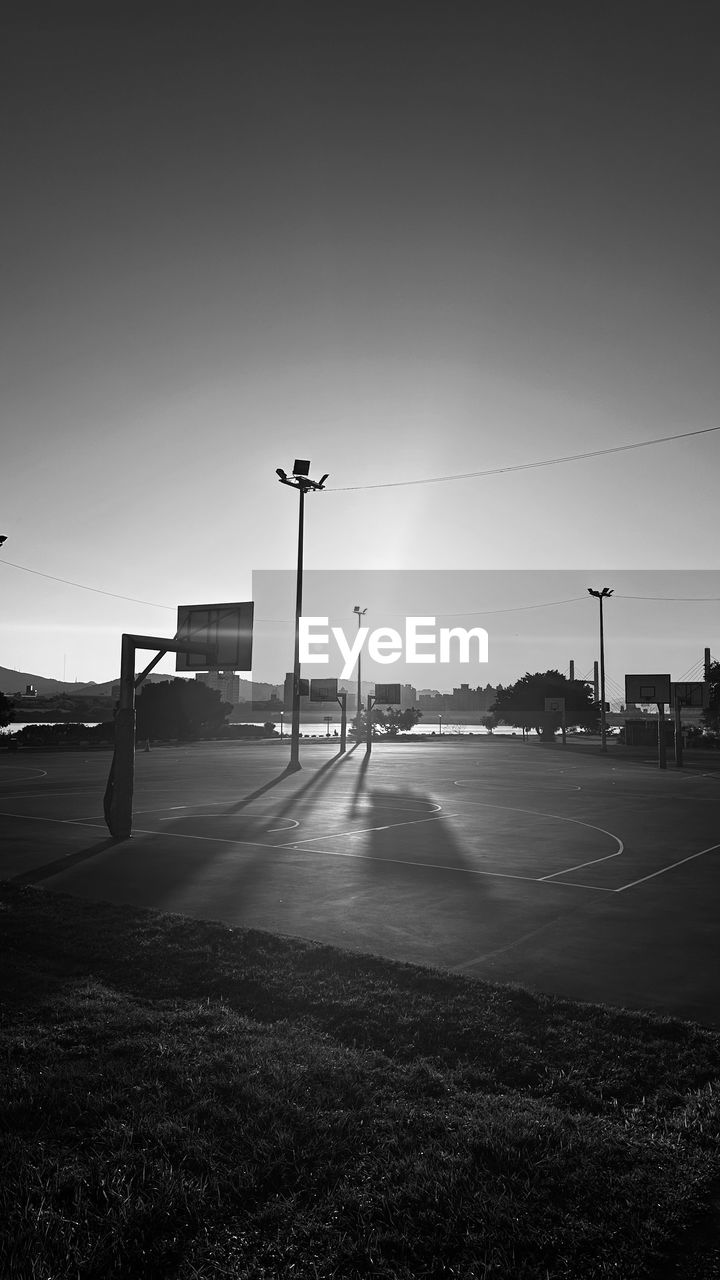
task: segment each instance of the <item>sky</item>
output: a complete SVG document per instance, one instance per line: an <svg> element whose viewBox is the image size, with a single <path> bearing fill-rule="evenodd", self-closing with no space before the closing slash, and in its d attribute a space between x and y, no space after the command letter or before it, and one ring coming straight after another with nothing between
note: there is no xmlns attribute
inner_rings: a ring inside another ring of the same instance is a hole
<svg viewBox="0 0 720 1280"><path fill-rule="evenodd" d="M491 571L517 575L518 607L539 602L522 574L578 572L585 587L646 570L658 575L638 593L668 598L633 605L633 638L648 669L657 669L647 636L682 633L671 671L679 679L709 644L719 656L719 604L683 605L679 598L720 593L676 576L716 568L720 427L719 64L714 5L702 3L414 0L350 3L276 0L236 3L79 3L16 5L2 20L2 96L7 130L2 211L3 279L0 326L3 483L0 535L0 665L62 679L103 681L118 676L121 633L173 636L178 604L250 600L255 572L293 569L297 552L297 498L274 474L304 457L328 487L306 499L305 562L308 571ZM565 667L576 620L552 621L553 609L536 611L538 637L558 634L557 668ZM580 625L590 667L597 619L590 601ZM620 684L625 651L608 649L609 675ZM597 455L541 467L529 465L580 454Z"/></svg>

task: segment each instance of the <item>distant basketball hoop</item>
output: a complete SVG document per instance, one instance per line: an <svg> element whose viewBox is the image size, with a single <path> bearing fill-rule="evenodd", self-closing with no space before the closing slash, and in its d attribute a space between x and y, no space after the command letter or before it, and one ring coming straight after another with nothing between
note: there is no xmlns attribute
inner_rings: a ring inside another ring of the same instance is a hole
<svg viewBox="0 0 720 1280"><path fill-rule="evenodd" d="M658 766L663 770L666 766L666 751L664 721L664 706L671 702L671 683L670 674L663 674L634 674L625 676L625 699L626 707L635 704L653 704L657 707L658 723Z"/></svg>
<svg viewBox="0 0 720 1280"><path fill-rule="evenodd" d="M376 684L375 691L374 700L376 704L389 705L400 705L401 701L401 688L400 684Z"/></svg>
<svg viewBox="0 0 720 1280"><path fill-rule="evenodd" d="M672 682L670 691L671 695L670 702L673 709L677 704L681 707L706 708L709 704L709 687L706 682L696 681L692 682Z"/></svg>
<svg viewBox="0 0 720 1280"><path fill-rule="evenodd" d="M310 702L337 702L338 696L338 683L337 678L325 679L318 678L310 680Z"/></svg>

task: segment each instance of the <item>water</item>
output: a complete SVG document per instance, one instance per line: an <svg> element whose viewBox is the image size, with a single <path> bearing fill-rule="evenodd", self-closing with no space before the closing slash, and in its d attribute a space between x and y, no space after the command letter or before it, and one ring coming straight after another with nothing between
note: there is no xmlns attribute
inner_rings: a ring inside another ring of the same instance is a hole
<svg viewBox="0 0 720 1280"><path fill-rule="evenodd" d="M452 736L456 735L469 736L473 735L488 736L488 731L483 725L447 722L443 721L442 728L442 736ZM403 736L441 736L440 727L437 720L428 720L415 726ZM302 734L320 737L327 736L324 727L319 724L301 723L300 730ZM493 736L522 736L522 729L505 726L501 726L493 730ZM289 720L284 720L283 735L289 738L290 730ZM332 738L336 730L339 736L340 723L334 722L330 727ZM280 734L280 721L274 721L276 731ZM529 736L536 736L534 730L529 730ZM348 724L348 736L352 735Z"/></svg>
<svg viewBox="0 0 720 1280"><path fill-rule="evenodd" d="M0 729L0 737L5 736L11 736L25 728L34 727L45 728L56 724L61 725L66 725L70 723L77 724L81 724L85 727L90 728L96 727L100 722L38 721L25 722L14 721L9 725Z"/></svg>
<svg viewBox="0 0 720 1280"><path fill-rule="evenodd" d="M442 722L442 736L460 735L465 736L488 736L488 730L482 725ZM44 727L55 723L60 724L69 723L64 721L58 722L14 722L0 730L0 738L9 737L29 726ZM440 736L440 730L437 721L429 721L417 725L404 736ZM301 723L300 730L306 736L326 738L325 726L320 724ZM506 726L500 726L493 731L493 736L522 736L522 730ZM274 723L276 731L280 735L281 721L268 721L248 722L260 727L265 723ZM282 725L284 739L290 737L290 720L285 720ZM333 723L330 727L330 737L339 736L340 728L339 723ZM92 728L101 722L71 722L82 723L84 727ZM535 736L535 730L529 730L529 736ZM347 736L351 736L350 725Z"/></svg>

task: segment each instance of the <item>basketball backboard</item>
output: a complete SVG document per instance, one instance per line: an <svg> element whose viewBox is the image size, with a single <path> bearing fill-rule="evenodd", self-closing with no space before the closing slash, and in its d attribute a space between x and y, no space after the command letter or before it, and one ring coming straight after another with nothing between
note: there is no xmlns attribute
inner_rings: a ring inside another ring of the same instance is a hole
<svg viewBox="0 0 720 1280"><path fill-rule="evenodd" d="M252 666L253 601L234 603L187 605L178 607L176 639L189 642L196 641L217 647L217 660L212 669L228 671L250 671ZM206 656L199 653L177 653L176 658L176 671L201 672L211 670Z"/></svg>
<svg viewBox="0 0 720 1280"><path fill-rule="evenodd" d="M625 704L670 704L670 688L671 682L669 674L625 674Z"/></svg>
<svg viewBox="0 0 720 1280"><path fill-rule="evenodd" d="M559 697L545 697L545 711L563 715L565 711L565 699L563 695Z"/></svg>
<svg viewBox="0 0 720 1280"><path fill-rule="evenodd" d="M400 705L401 701L401 687L399 683L397 684L376 684L375 689L375 702L387 705Z"/></svg>
<svg viewBox="0 0 720 1280"><path fill-rule="evenodd" d="M682 707L706 708L709 704L709 687L707 683L700 681L671 683L671 706L675 707L676 701Z"/></svg>
<svg viewBox="0 0 720 1280"><path fill-rule="evenodd" d="M310 702L320 702L337 701L338 693L337 687L338 683L337 678L327 679L318 678L310 680Z"/></svg>

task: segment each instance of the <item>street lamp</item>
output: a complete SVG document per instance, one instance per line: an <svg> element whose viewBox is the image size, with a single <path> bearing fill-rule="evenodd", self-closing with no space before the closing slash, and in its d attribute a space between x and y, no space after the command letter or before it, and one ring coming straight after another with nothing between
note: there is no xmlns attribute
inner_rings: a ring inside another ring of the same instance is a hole
<svg viewBox="0 0 720 1280"><path fill-rule="evenodd" d="M614 590L604 587L599 591L588 588L588 593L599 600L600 612L600 699L601 721L601 748L602 752L607 752L606 733L605 687L604 640L603 611L603 600L612 596Z"/></svg>
<svg viewBox="0 0 720 1280"><path fill-rule="evenodd" d="M306 492L322 490L328 477L327 472L318 483L309 478L310 461L296 458L293 467L292 479L280 467L275 470L281 483L297 489L299 496L299 516L295 626L291 747L289 770L297 770L301 768L299 761L300 695L300 659L299 654L300 620L302 612L302 580L303 558L304 516L304 500Z"/></svg>
<svg viewBox="0 0 720 1280"><path fill-rule="evenodd" d="M356 723L356 739L359 744L361 737L361 705L362 701L361 682L361 649L359 645L358 649L357 670L357 700ZM361 609L359 605L355 605L353 611L357 615L358 627L358 631L360 630L362 617L367 613L367 608Z"/></svg>

